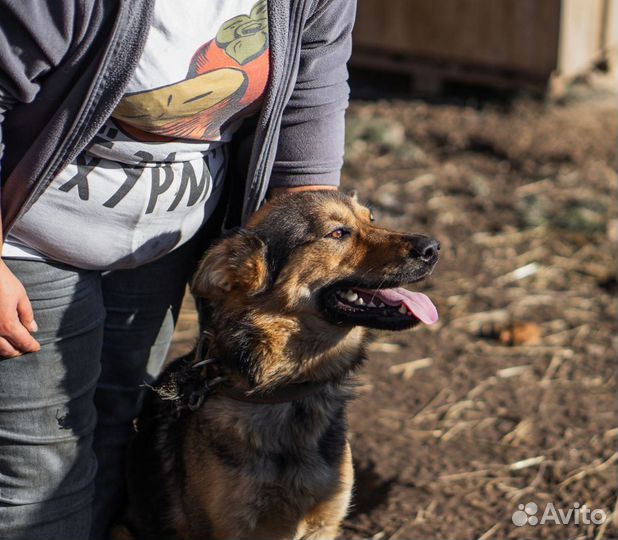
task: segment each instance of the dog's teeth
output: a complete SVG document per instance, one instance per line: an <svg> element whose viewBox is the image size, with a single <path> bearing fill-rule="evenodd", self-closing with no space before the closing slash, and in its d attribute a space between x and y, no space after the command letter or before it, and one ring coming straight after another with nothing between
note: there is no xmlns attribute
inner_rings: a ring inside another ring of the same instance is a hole
<svg viewBox="0 0 618 540"><path fill-rule="evenodd" d="M371 299L367 305L368 307L373 308L377 307Z"/></svg>
<svg viewBox="0 0 618 540"><path fill-rule="evenodd" d="M351 290L349 290L345 293L345 297L348 301L353 302L355 302L358 298L358 297L357 293Z"/></svg>
<svg viewBox="0 0 618 540"><path fill-rule="evenodd" d="M382 302L380 302L378 306L379 308L383 308L387 306Z"/></svg>
<svg viewBox="0 0 618 540"><path fill-rule="evenodd" d="M401 304L399 308L398 309L399 313L404 314L404 315L408 313L408 311L405 305Z"/></svg>
<svg viewBox="0 0 618 540"><path fill-rule="evenodd" d="M354 303L357 305L361 305L361 306L365 304L364 300L360 297L358 297L355 301Z"/></svg>

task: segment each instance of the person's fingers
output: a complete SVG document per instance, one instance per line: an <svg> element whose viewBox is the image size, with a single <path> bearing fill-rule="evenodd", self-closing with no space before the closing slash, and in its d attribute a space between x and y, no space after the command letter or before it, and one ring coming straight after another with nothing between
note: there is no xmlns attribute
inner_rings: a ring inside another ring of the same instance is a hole
<svg viewBox="0 0 618 540"><path fill-rule="evenodd" d="M26 296L17 304L17 312L20 320L24 327L30 332L35 332L38 330L38 326L35 321L32 306L30 301Z"/></svg>
<svg viewBox="0 0 618 540"><path fill-rule="evenodd" d="M0 358L10 358L19 356L23 354L16 349L4 338L0 337Z"/></svg>
<svg viewBox="0 0 618 540"><path fill-rule="evenodd" d="M14 348L23 353L40 351L40 345L20 322L16 320L8 324L3 333L2 337L10 343Z"/></svg>

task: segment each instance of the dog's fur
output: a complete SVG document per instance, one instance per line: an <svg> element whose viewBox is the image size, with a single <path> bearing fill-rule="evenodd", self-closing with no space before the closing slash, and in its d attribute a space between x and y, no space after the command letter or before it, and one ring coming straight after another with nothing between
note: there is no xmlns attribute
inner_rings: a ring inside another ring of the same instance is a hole
<svg viewBox="0 0 618 540"><path fill-rule="evenodd" d="M421 259L417 248L427 237L398 233L373 226L371 212L354 199L338 192L327 191L284 195L274 199L255 215L246 228L233 233L208 250L195 277L192 291L205 302L207 358L217 358L234 388L261 395L308 381L323 383L310 394L291 401L270 404L241 401L215 391L198 410L174 413L173 402L162 399L160 393L150 392L138 422L138 431L130 453L128 530L137 538L250 539L334 538L349 505L353 481L351 451L346 439L345 406L352 395L349 373L362 362L368 338L368 327L404 329L418 322L404 317L362 317L352 320L328 307L329 292L339 283L374 288L418 281L432 270L438 255ZM191 357L174 362L163 374L155 388L165 387L172 374L186 370Z"/></svg>

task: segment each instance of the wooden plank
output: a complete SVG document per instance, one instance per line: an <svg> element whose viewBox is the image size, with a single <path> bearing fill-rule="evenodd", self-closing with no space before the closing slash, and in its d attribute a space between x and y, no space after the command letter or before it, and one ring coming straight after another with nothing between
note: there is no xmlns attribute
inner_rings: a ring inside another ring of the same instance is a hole
<svg viewBox="0 0 618 540"><path fill-rule="evenodd" d="M560 75L568 78L589 71L593 65L602 58L601 37L603 33L603 0L562 0L560 19L559 52L557 69Z"/></svg>
<svg viewBox="0 0 618 540"><path fill-rule="evenodd" d="M601 46L603 50L610 52L615 55L618 47L618 17L617 0L604 0L602 19L602 33Z"/></svg>
<svg viewBox="0 0 618 540"><path fill-rule="evenodd" d="M384 51L422 58L498 67L502 69L548 75L555 68L557 59L560 6L559 0L359 0L356 28L354 35L355 44L365 49L376 48ZM598 0L578 0L585 2Z"/></svg>

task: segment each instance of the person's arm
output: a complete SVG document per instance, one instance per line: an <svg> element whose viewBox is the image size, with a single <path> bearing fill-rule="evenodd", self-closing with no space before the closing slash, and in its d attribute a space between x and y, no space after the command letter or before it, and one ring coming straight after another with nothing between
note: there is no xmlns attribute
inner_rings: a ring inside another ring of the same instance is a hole
<svg viewBox="0 0 618 540"><path fill-rule="evenodd" d="M303 34L298 75L292 94L283 114L277 152L269 186L271 194L288 190L309 189L336 189L339 183L344 149L344 117L349 97L348 74L346 64L351 52L351 34L356 8L356 0L316 0L314 11L308 19Z"/></svg>
<svg viewBox="0 0 618 540"><path fill-rule="evenodd" d="M15 357L28 352L34 352L40 349L39 343L32 337L31 332L37 332L37 325L35 321L31 304L24 287L0 256L0 358ZM0 84L0 164L3 152L2 133L2 124L6 112L14 100L8 92L4 91ZM0 254L2 253L3 243L2 213L0 209Z"/></svg>
<svg viewBox="0 0 618 540"><path fill-rule="evenodd" d="M68 49L72 39L73 26L71 22L79 4L74 0L67 0L49 3L32 0L0 0L0 96L0 168L4 150L2 127L5 116L16 105L33 101L40 90L40 82L47 72L59 63ZM37 331L31 304L24 287L0 257L0 357L12 357L39 350L41 345L30 334ZM2 216L0 211L0 254L3 246Z"/></svg>

